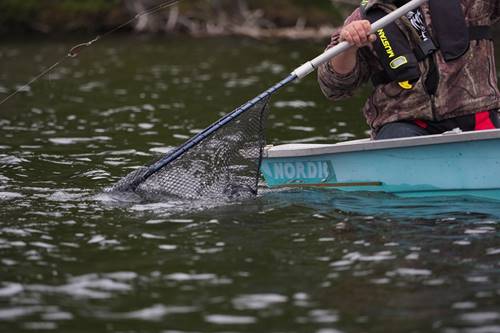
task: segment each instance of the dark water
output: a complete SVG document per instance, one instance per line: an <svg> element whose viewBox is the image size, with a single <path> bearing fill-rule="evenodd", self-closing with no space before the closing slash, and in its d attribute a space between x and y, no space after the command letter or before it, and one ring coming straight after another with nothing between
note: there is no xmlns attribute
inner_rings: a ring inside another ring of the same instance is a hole
<svg viewBox="0 0 500 333"><path fill-rule="evenodd" d="M258 199L226 204L207 202L116 203L98 192L131 170L179 144L227 112L285 76L288 72L320 51L323 45L304 42L264 42L235 39L190 40L125 37L105 40L78 59L63 64L55 72L0 108L0 332L310 332L327 333L350 332L404 332L483 333L500 332L500 204L464 198L399 199L384 195L344 194L328 191L262 191ZM272 101L268 134L270 142L329 142L366 137L366 128L359 111L364 97L333 105L322 98L313 77L280 92ZM71 43L26 41L3 43L0 53L0 97L61 56Z"/></svg>

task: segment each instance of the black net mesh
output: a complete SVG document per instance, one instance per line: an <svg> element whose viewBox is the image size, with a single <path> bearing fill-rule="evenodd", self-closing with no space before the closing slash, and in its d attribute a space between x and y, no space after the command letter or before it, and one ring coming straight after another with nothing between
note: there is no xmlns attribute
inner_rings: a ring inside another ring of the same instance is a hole
<svg viewBox="0 0 500 333"><path fill-rule="evenodd" d="M134 171L106 190L106 192L129 192L132 190L144 198L173 197L192 199L207 197L223 197L227 198L256 195L260 173L259 169L265 142L264 128L268 111L268 97L216 131L200 143L175 160L142 181L141 177L149 170L147 166Z"/></svg>

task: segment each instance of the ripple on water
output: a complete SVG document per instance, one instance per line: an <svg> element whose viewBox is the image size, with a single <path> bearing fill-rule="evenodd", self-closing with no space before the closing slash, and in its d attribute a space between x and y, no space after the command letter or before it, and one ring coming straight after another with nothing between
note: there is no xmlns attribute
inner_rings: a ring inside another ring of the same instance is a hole
<svg viewBox="0 0 500 333"><path fill-rule="evenodd" d="M101 243L106 240L106 237L101 235L95 235L86 243L90 244L94 244Z"/></svg>
<svg viewBox="0 0 500 333"><path fill-rule="evenodd" d="M166 274L165 279L170 280L181 282L192 281L213 281L217 279L217 275L208 273L204 274L197 274L177 273L173 273L168 275L167 276Z"/></svg>
<svg viewBox="0 0 500 333"><path fill-rule="evenodd" d="M149 130L155 127L155 125L151 123L140 123L136 125L141 129L148 130Z"/></svg>
<svg viewBox="0 0 500 333"><path fill-rule="evenodd" d="M111 176L109 172L106 171L101 169L96 169L98 170L94 170L88 171L82 174L82 176L92 178L90 179L96 180L103 179L107 179Z"/></svg>
<svg viewBox="0 0 500 333"><path fill-rule="evenodd" d="M295 108L299 109L316 107L316 103L313 101L309 101L295 100L293 101L278 101L274 103L274 106L278 108Z"/></svg>
<svg viewBox="0 0 500 333"><path fill-rule="evenodd" d="M52 143L58 145L70 145L82 143L95 142L104 142L109 141L112 139L110 137L104 136L97 136L93 137L63 137L49 138L48 140Z"/></svg>
<svg viewBox="0 0 500 333"><path fill-rule="evenodd" d="M128 281L133 280L139 277L137 273L136 272L126 271L121 271L123 272L118 272L108 273L103 276L105 276L112 279L122 281Z"/></svg>
<svg viewBox="0 0 500 333"><path fill-rule="evenodd" d="M60 311L56 312L46 313L42 314L42 319L46 321L57 321L70 320L74 318L74 317L71 313L67 312Z"/></svg>
<svg viewBox="0 0 500 333"><path fill-rule="evenodd" d="M328 329L321 329L316 332L317 333L343 333L345 332L336 329L330 328L326 328Z"/></svg>
<svg viewBox="0 0 500 333"><path fill-rule="evenodd" d="M464 233L468 235L479 235L483 234L492 233L496 232L496 228L487 226L482 226L477 228L471 229L466 229Z"/></svg>
<svg viewBox="0 0 500 333"><path fill-rule="evenodd" d="M22 229L10 227L7 227L0 229L0 233L3 234L9 234L14 235L20 237L26 237L32 234L31 233L31 232L25 229Z"/></svg>
<svg viewBox="0 0 500 333"><path fill-rule="evenodd" d="M364 255L358 252L352 252L347 254L343 256L341 260L334 261L329 265L332 267L340 267L349 266L354 264L359 261L360 262L376 262L392 260L398 258L389 251L382 251L376 253L372 255Z"/></svg>
<svg viewBox="0 0 500 333"><path fill-rule="evenodd" d="M452 306L453 309L462 310L468 310L473 309L477 307L477 304L473 302L456 302L458 303L454 303Z"/></svg>
<svg viewBox="0 0 500 333"><path fill-rule="evenodd" d="M388 276L392 276L411 277L423 277L430 276L432 275L432 271L425 269L405 268L399 268L395 270L387 273Z"/></svg>
<svg viewBox="0 0 500 333"><path fill-rule="evenodd" d="M49 201L62 202L75 201L81 199L84 195L85 194L77 193L71 193L63 191L57 191L53 193L46 199Z"/></svg>
<svg viewBox="0 0 500 333"><path fill-rule="evenodd" d="M164 236L148 233L142 233L141 236L142 237L146 239L166 239L166 237Z"/></svg>
<svg viewBox="0 0 500 333"><path fill-rule="evenodd" d="M54 330L58 327L56 323L47 321L43 321L45 322L26 322L21 325L26 329L34 331L43 331Z"/></svg>
<svg viewBox="0 0 500 333"><path fill-rule="evenodd" d="M160 196L156 198L147 198L153 201L159 201L161 202L145 203L136 203L141 201L141 197L137 196L130 196L126 194L122 200L122 194L114 194L109 196L107 201L101 197L102 202L116 203L123 202L134 203L128 209L133 212L140 213L153 213L158 217L166 218L184 213L192 213L209 209L221 206L226 206L230 203L225 198L217 199L210 198L200 199L195 201L187 199L185 200L181 200L177 198ZM192 223L193 219L177 219L167 219L164 223L188 224Z"/></svg>
<svg viewBox="0 0 500 333"><path fill-rule="evenodd" d="M468 322L474 324L479 324L483 325L487 323L490 323L495 321L500 320L500 313L498 312L472 312L470 313L466 313L461 315L460 317L463 321Z"/></svg>
<svg viewBox="0 0 500 333"><path fill-rule="evenodd" d="M259 78L255 76L249 76L251 77L241 78L236 78L228 80L225 84L225 87L231 89L231 88L248 87L253 85L259 82Z"/></svg>
<svg viewBox="0 0 500 333"><path fill-rule="evenodd" d="M173 150L175 148L173 147L153 147L155 148L150 148L149 151L153 153L166 154Z"/></svg>
<svg viewBox="0 0 500 333"><path fill-rule="evenodd" d="M338 321L339 320L339 316L337 312L333 310L319 309L314 309L316 310L311 310L309 313L309 317L312 322L319 323L334 323Z"/></svg>
<svg viewBox="0 0 500 333"><path fill-rule="evenodd" d="M25 197L22 194L14 192L0 192L0 201L7 201L21 198Z"/></svg>
<svg viewBox="0 0 500 333"><path fill-rule="evenodd" d="M179 247L175 245L163 244L161 245L159 245L158 248L165 251L173 251L177 249Z"/></svg>
<svg viewBox="0 0 500 333"><path fill-rule="evenodd" d="M288 129L295 131L312 132L314 132L316 129L314 127L300 126L289 126Z"/></svg>
<svg viewBox="0 0 500 333"><path fill-rule="evenodd" d="M0 154L0 164L11 165L16 165L20 164L24 162L28 162L29 161L23 158L19 158L15 156Z"/></svg>
<svg viewBox="0 0 500 333"><path fill-rule="evenodd" d="M79 90L83 92L91 92L93 91L104 87L104 82L92 81L79 86Z"/></svg>
<svg viewBox="0 0 500 333"><path fill-rule="evenodd" d="M142 309L125 313L117 314L108 314L103 316L106 317L116 319L132 319L148 321L158 321L169 315L181 314L185 314L192 313L198 311L197 307L187 306L166 306L162 304L158 304Z"/></svg>
<svg viewBox="0 0 500 333"><path fill-rule="evenodd" d="M209 323L220 325L244 325L253 324L257 323L257 317L247 316L224 315L222 314L212 314L214 315L209 315L205 316L205 321Z"/></svg>
<svg viewBox="0 0 500 333"><path fill-rule="evenodd" d="M234 307L239 310L259 310L263 309L282 303L286 303L289 299L285 296L277 294L252 294L250 295L242 295L235 298L232 302Z"/></svg>
<svg viewBox="0 0 500 333"><path fill-rule="evenodd" d="M486 250L486 254L489 255L496 255L500 254L500 248L489 248Z"/></svg>
<svg viewBox="0 0 500 333"><path fill-rule="evenodd" d="M6 309L0 309L0 320L15 320L21 317L25 317L44 310L44 307L40 306L29 306L27 307L14 307Z"/></svg>
<svg viewBox="0 0 500 333"><path fill-rule="evenodd" d="M138 151L134 149L128 149L124 150L119 150L107 151L100 154L103 154L115 156L123 156L121 155L130 156L137 155L138 153Z"/></svg>
<svg viewBox="0 0 500 333"><path fill-rule="evenodd" d="M56 246L48 243L42 242L31 242L30 245L36 247L41 248L47 250L52 250L56 248Z"/></svg>
<svg viewBox="0 0 500 333"><path fill-rule="evenodd" d="M269 72L269 71L275 74L279 74L284 72L286 67L281 64L274 63L267 60L265 60L256 66L251 68L249 68L249 72L253 72L254 71L259 73L264 72Z"/></svg>
<svg viewBox="0 0 500 333"><path fill-rule="evenodd" d="M62 293L77 298L102 299L107 299L112 297L114 293L128 292L132 289L131 285L125 282L136 278L134 277L128 280L120 278L113 277L112 279L110 275L99 276L98 274L88 274L68 279L68 283L60 286L40 285L33 285L25 286L26 290L47 293Z"/></svg>
<svg viewBox="0 0 500 333"><path fill-rule="evenodd" d="M22 285L18 283L13 283L5 282L0 284L0 297L11 297L23 291L24 289Z"/></svg>
<svg viewBox="0 0 500 333"><path fill-rule="evenodd" d="M174 202L159 202L161 203L141 204L135 205L130 208L130 210L138 212L157 211L173 209L178 206L178 203Z"/></svg>

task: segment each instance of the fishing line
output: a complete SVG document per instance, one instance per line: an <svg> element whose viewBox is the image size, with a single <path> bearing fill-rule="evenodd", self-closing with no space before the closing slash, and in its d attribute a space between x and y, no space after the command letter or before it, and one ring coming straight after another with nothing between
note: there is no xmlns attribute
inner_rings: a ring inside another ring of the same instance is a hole
<svg viewBox="0 0 500 333"><path fill-rule="evenodd" d="M52 65L41 72L24 85L18 88L12 93L2 100L0 102L0 106L2 105L22 91L24 91L41 78L53 71L56 68L69 59L75 58L79 56L83 49L91 47L94 43L132 23L136 20L144 16L153 14L177 4L184 0L167 0L159 4L144 11L139 13L126 22L104 33L85 43L81 43L74 46L68 51L66 55L62 57Z"/></svg>

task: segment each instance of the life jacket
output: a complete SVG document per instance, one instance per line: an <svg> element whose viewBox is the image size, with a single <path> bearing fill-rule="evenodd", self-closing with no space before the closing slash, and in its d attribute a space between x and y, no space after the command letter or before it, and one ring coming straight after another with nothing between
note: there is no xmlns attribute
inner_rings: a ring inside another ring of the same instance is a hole
<svg viewBox="0 0 500 333"><path fill-rule="evenodd" d="M468 50L472 40L493 39L492 32L489 26L468 26L459 0L430 0L429 3L432 22L433 33L432 37L423 16L415 15L412 24L413 32L420 36L416 49L412 48L408 39L396 23L392 23L376 32L377 41L372 44L383 69L383 72L375 73L372 77L373 85L386 84L392 82L398 82L403 89L411 89L421 75L418 63L430 57L430 71L425 83L428 91L432 94L436 91L439 78L438 72L432 54L440 50L446 62L456 60L465 54ZM376 6L367 8L368 1L364 0L361 6L361 14L372 23L388 14L384 10ZM384 1L401 7L407 0Z"/></svg>

